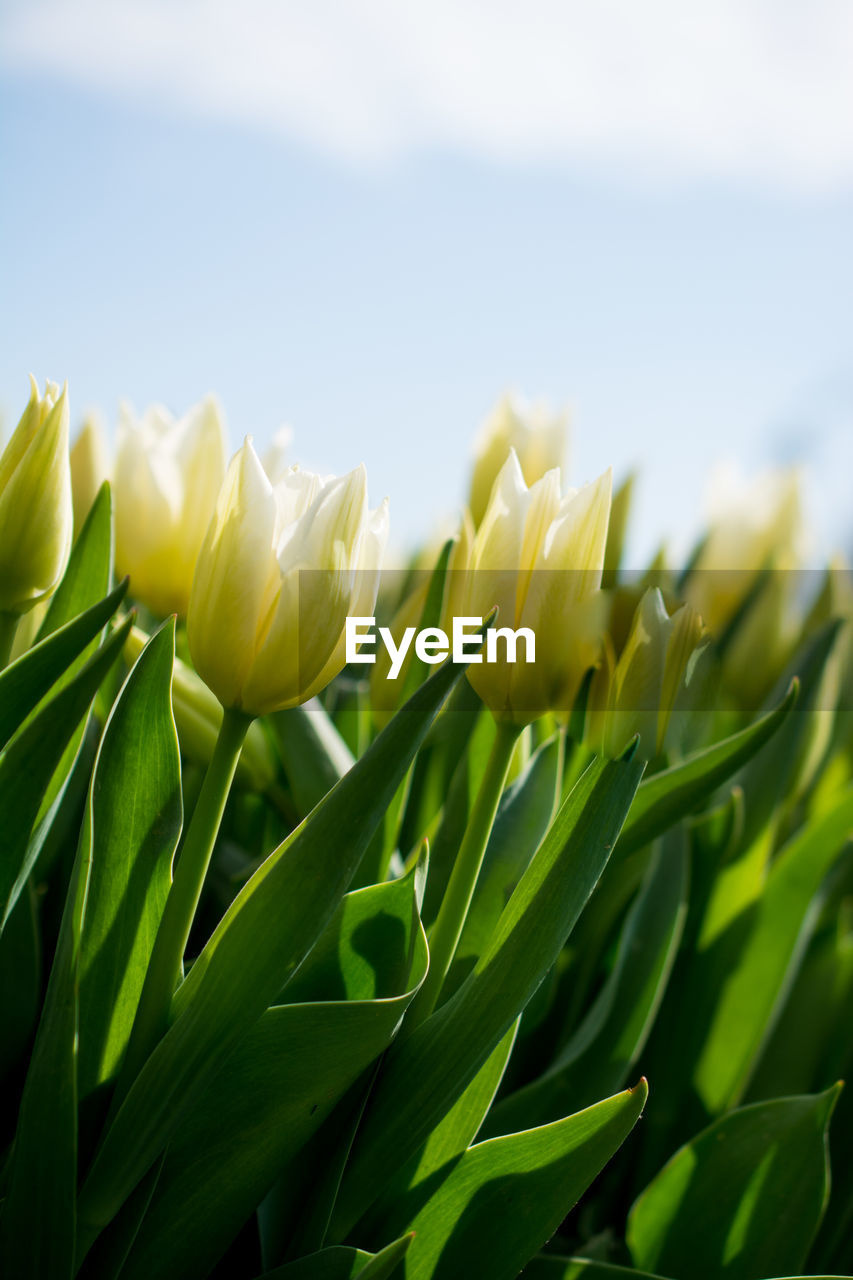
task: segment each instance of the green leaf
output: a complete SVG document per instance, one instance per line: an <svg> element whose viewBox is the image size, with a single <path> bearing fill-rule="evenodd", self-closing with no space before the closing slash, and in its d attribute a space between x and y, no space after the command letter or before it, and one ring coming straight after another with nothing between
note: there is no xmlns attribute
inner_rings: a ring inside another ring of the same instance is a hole
<svg viewBox="0 0 853 1280"><path fill-rule="evenodd" d="M509 1096L493 1110L487 1122L487 1133L506 1133L555 1121L572 1107L591 1106L590 1094L622 1087L647 1038L665 988L679 942L686 911L687 881L687 857L683 833L675 828L656 852L641 890L627 916L613 970L586 1018L547 1071L536 1080Z"/></svg>
<svg viewBox="0 0 853 1280"><path fill-rule="evenodd" d="M77 1027L77 972L80 937L90 865L87 829L85 825L65 906L58 943L20 1107L7 1194L0 1222L0 1273L18 1280L57 1280L74 1275L76 1231L77 1137L76 1033Z"/></svg>
<svg viewBox="0 0 853 1280"><path fill-rule="evenodd" d="M318 699L313 699L310 703L270 715L269 720L297 810L303 816L309 813L354 764L354 757L323 706Z"/></svg>
<svg viewBox="0 0 853 1280"><path fill-rule="evenodd" d="M30 833L53 775L79 723L84 718L102 680L119 655L131 623L129 617L107 639L69 684L33 717L0 754L0 816L5 832L5 841L0 860L0 930L4 927L32 869L40 847L37 843L30 845Z"/></svg>
<svg viewBox="0 0 853 1280"><path fill-rule="evenodd" d="M853 833L853 787L839 795L834 807L804 826L773 859L763 890L755 903L750 926L735 967L718 972L714 988L718 993L693 1074L696 1091L711 1115L740 1101L797 972L821 906L819 889L845 843ZM701 941L710 948L715 939L707 936Z"/></svg>
<svg viewBox="0 0 853 1280"><path fill-rule="evenodd" d="M490 1055L456 1102L432 1131L420 1152L416 1154L392 1185L385 1196L366 1217L363 1224L364 1238L368 1242L375 1237L386 1238L388 1234L403 1230L451 1172L479 1132L497 1091L514 1045L518 1027L518 1019Z"/></svg>
<svg viewBox="0 0 853 1280"><path fill-rule="evenodd" d="M99 491L73 547L63 579L51 599L38 633L38 640L41 641L99 602L108 592L113 570L112 503L110 485L105 481Z"/></svg>
<svg viewBox="0 0 853 1280"><path fill-rule="evenodd" d="M822 1094L781 1099L744 1107L720 1119L679 1150L634 1203L628 1219L627 1241L636 1266L658 1271L674 1280L754 1280L803 1267L828 1197L827 1129L839 1086Z"/></svg>
<svg viewBox="0 0 853 1280"><path fill-rule="evenodd" d="M642 764L633 759L633 749L618 761L593 761L567 798L503 913L490 945L460 989L416 1030L399 1038L386 1054L343 1180L333 1223L333 1239L344 1239L371 1203L425 1141L431 1131L452 1106L529 1001L560 952L607 861L642 774Z"/></svg>
<svg viewBox="0 0 853 1280"><path fill-rule="evenodd" d="M257 1280L355 1280L388 1280L405 1256L412 1239L410 1235L393 1242L375 1255L354 1248L339 1246L326 1249L265 1273Z"/></svg>
<svg viewBox="0 0 853 1280"><path fill-rule="evenodd" d="M463 740L462 749L454 767L440 821L430 848L430 873L427 884L423 913L424 921L428 926L434 921L447 887L451 872L481 784L495 735L495 722L489 714L476 715L472 725L463 709L462 716L464 724L455 726Z"/></svg>
<svg viewBox="0 0 853 1280"><path fill-rule="evenodd" d="M416 904L416 871L403 879L347 895L297 978L286 988L285 999L311 1002L281 1004L267 1010L175 1128L151 1205L122 1274L122 1280L189 1280L205 1277L284 1167L295 1161L296 1182L311 1201L311 1184L305 1185L305 1146L346 1092L386 1047L426 971L428 954Z"/></svg>
<svg viewBox="0 0 853 1280"><path fill-rule="evenodd" d="M255 873L232 904L176 994L173 1023L132 1086L106 1136L81 1195L81 1222L86 1221L89 1240L109 1221L175 1131L185 1107L200 1094L303 961L340 902L372 834L415 753L435 713L465 668L448 663L427 680L335 788Z"/></svg>
<svg viewBox="0 0 853 1280"><path fill-rule="evenodd" d="M806 639L779 680L768 700L771 704L792 679L799 682L799 692L795 711L767 749L752 760L737 777L745 793L745 820L742 844L749 848L774 815L779 818L784 804L796 798L803 779L802 775L817 742L828 733L831 717L825 701L825 677L838 642L841 623L837 620L828 623Z"/></svg>
<svg viewBox="0 0 853 1280"><path fill-rule="evenodd" d="M83 653L114 614L126 593L127 584L125 580L108 596L42 640L0 673L0 742L4 747L26 718L77 658Z"/></svg>
<svg viewBox="0 0 853 1280"><path fill-rule="evenodd" d="M666 830L709 798L717 788L751 760L779 729L790 713L797 698L797 688L792 686L778 706L747 728L691 756L682 763L654 775L642 783L620 837L618 855L620 860Z"/></svg>
<svg viewBox="0 0 853 1280"><path fill-rule="evenodd" d="M539 747L515 782L504 792L489 840L474 895L447 983L449 994L456 989L488 945L503 910L546 833L554 812L562 750L558 737L553 736Z"/></svg>
<svg viewBox="0 0 853 1280"><path fill-rule="evenodd" d="M116 1073L125 1050L154 941L171 880L170 867L181 829L182 813L179 747L171 707L171 680L174 651L174 619L149 641L127 678L108 719L93 781L92 810L92 869L80 957L80 1021L79 1090L82 1098Z"/></svg>
<svg viewBox="0 0 853 1280"><path fill-rule="evenodd" d="M487 1276L491 1280L511 1280L550 1236L631 1131L644 1106L648 1091L645 1080L634 1088L549 1126L482 1142L467 1151L447 1179L412 1221L414 1239L406 1259L406 1280L456 1280L464 1276Z"/></svg>

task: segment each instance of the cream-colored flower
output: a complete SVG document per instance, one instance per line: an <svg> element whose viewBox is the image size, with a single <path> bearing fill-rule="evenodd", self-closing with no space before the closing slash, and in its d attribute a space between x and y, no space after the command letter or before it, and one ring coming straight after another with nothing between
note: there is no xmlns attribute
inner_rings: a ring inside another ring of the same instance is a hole
<svg viewBox="0 0 853 1280"><path fill-rule="evenodd" d="M162 406L152 406L138 420L127 406L123 406L118 435L114 488L116 519L116 560L119 573L131 575L131 594L161 616L173 612L186 615L194 566L224 478L226 450L223 417L215 399L209 396L176 421Z"/></svg>
<svg viewBox="0 0 853 1280"><path fill-rule="evenodd" d="M65 573L72 541L73 520L68 442L69 413L66 387L60 393L58 385L47 381L44 397L40 393L32 376L30 400L0 460L0 613L23 614L54 591Z"/></svg>
<svg viewBox="0 0 853 1280"><path fill-rule="evenodd" d="M542 403L528 404L511 395L504 395L483 425L476 443L470 490L469 505L475 526L479 526L485 513L496 478L504 465L511 448L515 451L525 481L530 486L553 468L564 468L567 444L568 422L566 413L555 413Z"/></svg>
<svg viewBox="0 0 853 1280"><path fill-rule="evenodd" d="M197 562L188 617L188 640L196 669L224 706L259 714L303 703L326 686L345 663L345 622L347 615L370 615L375 603L380 565L388 531L387 499L376 511L368 510L366 473L363 466L344 476L324 478L294 467L273 487L248 439L232 460Z"/></svg>
<svg viewBox="0 0 853 1280"><path fill-rule="evenodd" d="M646 759L654 758L664 747L670 720L683 686L689 663L704 634L702 619L690 605L683 605L670 617L660 591L653 587L645 592L635 612L627 642L615 665L610 645L605 647L603 662L596 675L591 692L588 735L591 745L609 757L618 757L636 733L640 736L639 750Z"/></svg>
<svg viewBox="0 0 853 1280"><path fill-rule="evenodd" d="M602 617L600 588L612 491L612 474L609 469L595 482L561 496L559 469L549 471L528 488L514 449L510 453L495 482L488 506L475 536L462 598L465 616L486 617L494 605L498 606L497 628L529 628L535 634L535 662L481 662L468 667L469 680L497 718L525 724L549 709L568 709L584 672L597 658Z"/></svg>

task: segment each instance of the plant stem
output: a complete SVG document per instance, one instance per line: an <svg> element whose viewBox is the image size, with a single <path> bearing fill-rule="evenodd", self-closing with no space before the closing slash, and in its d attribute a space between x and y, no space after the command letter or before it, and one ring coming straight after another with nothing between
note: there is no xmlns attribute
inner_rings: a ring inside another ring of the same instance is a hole
<svg viewBox="0 0 853 1280"><path fill-rule="evenodd" d="M11 654L21 615L0 610L0 669L5 668L8 664Z"/></svg>
<svg viewBox="0 0 853 1280"><path fill-rule="evenodd" d="M454 958L472 900L512 756L521 728L513 724L498 722L496 735L479 789L429 941L430 963L427 975L406 1019L406 1027L409 1031L426 1019L434 1010Z"/></svg>
<svg viewBox="0 0 853 1280"><path fill-rule="evenodd" d="M241 750L252 719L243 712L225 709L213 754L189 826L152 950L116 1094L116 1100L120 1099L165 1031L172 997L181 978L183 957Z"/></svg>

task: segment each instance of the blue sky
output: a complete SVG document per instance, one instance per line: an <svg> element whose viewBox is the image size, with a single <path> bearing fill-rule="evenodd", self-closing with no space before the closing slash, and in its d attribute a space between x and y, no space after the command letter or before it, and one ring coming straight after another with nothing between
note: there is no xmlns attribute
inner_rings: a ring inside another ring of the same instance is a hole
<svg viewBox="0 0 853 1280"><path fill-rule="evenodd" d="M802 86L790 76L794 30L777 72L793 98L803 137L793 137L784 89L732 41L732 65L743 60L762 93L759 128L744 93L715 101L711 65L705 100L697 90L686 125L678 129L678 76L668 102L643 116L643 81L597 133L593 76L580 134L569 98L536 112L536 52L549 44L547 24L514 81L496 78L504 54L481 41L485 71L465 41L483 36L481 5L466 6L473 31L417 60L383 4L323 4L328 15L371 11L359 76L344 65L346 22L330 45L299 27L292 4L276 10L284 45L290 19L318 69L279 100L275 60L259 69L256 95L249 64L219 98L204 97L217 67L262 56L261 27L237 49L208 32L199 38L203 77L179 27L196 0L166 8L153 3L159 26L114 31L100 61L85 36L103 17L98 3L33 2L0 10L8 39L0 87L0 136L5 174L0 220L0 405L8 421L26 398L26 372L69 380L74 412L97 404L111 423L122 395L140 408L155 398L180 411L211 389L224 403L233 447L247 431L263 444L283 420L295 427L294 459L339 472L365 460L373 498L389 495L397 541L412 542L464 494L472 437L492 403L507 386L572 406L574 483L591 478L607 465L642 470L633 546L637 561L668 531L678 548L695 527L712 462L735 457L749 470L775 459L809 462L813 506L824 544L850 540L853 448L853 147L829 40L806 52L815 64ZM434 80L463 55L480 97L434 90ZM564 34L553 6L539 5L557 36ZM402 50L396 77L386 73L397 40ZM418 30L419 50L442 33ZM111 11L148 13L141 0ZM207 13L228 14L220 0Z"/></svg>

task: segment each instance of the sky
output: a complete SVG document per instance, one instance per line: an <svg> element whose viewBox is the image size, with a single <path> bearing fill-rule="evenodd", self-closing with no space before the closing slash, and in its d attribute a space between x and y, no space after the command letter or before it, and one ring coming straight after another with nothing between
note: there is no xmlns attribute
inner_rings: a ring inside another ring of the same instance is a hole
<svg viewBox="0 0 853 1280"><path fill-rule="evenodd" d="M0 283L0 409L8 425L24 405L28 372L69 382L73 417L97 405L112 424L121 397L139 408L159 400L179 413L212 389L223 404L234 449L247 432L262 446L283 421L294 426L293 461L336 473L366 462L372 500L390 494L392 529L399 546L424 538L464 497L474 436L483 417L506 388L570 407L573 428L570 480L577 485L613 464L617 478L635 466L640 474L630 556L639 565L667 534L677 558L697 529L713 465L734 459L749 473L776 462L804 463L819 551L853 543L850 491L853 450L853 6L831 0L719 0L709 3L549 0L316 0L310 5L275 0L0 0Z"/></svg>

